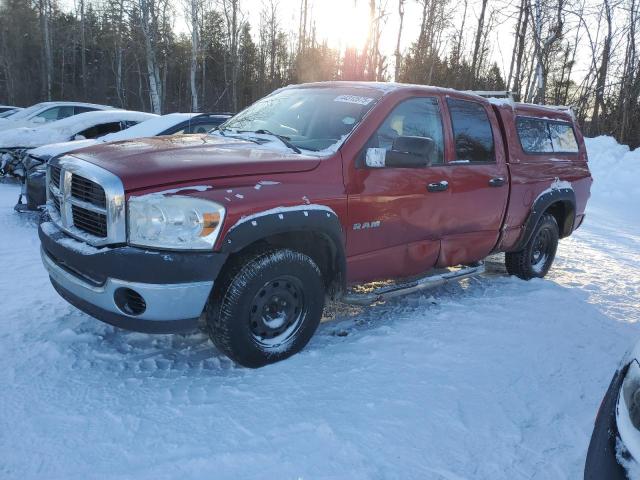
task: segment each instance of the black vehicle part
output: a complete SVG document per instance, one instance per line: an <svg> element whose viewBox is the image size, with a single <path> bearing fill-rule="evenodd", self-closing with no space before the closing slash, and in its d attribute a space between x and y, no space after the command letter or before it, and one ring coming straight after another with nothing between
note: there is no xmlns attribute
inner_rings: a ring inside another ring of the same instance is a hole
<svg viewBox="0 0 640 480"><path fill-rule="evenodd" d="M310 256L321 270L327 291L331 294L345 291L346 271L345 238L339 219L332 211L311 206L307 209L302 206L293 208L284 208L277 211L268 211L251 217L231 228L223 240L220 252L229 255L253 248L290 248Z"/></svg>
<svg viewBox="0 0 640 480"><path fill-rule="evenodd" d="M301 350L308 342L319 325L323 310L325 297L322 275L319 268L309 256L289 249L276 249L246 256L240 255L231 259L232 264L225 268L217 287L213 291L205 309L206 320L211 339L219 349L237 363L246 367L256 368L285 359Z"/></svg>
<svg viewBox="0 0 640 480"><path fill-rule="evenodd" d="M545 213L540 218L528 242L521 251L513 252L505 252L505 264L507 272L525 280L533 278L541 278L545 276L553 263L557 249L559 237L558 226L555 217L549 213Z"/></svg>
<svg viewBox="0 0 640 480"><path fill-rule="evenodd" d="M624 468L619 463L616 455L617 449L616 444L619 437L616 421L616 411L619 394L628 369L628 365L615 373L598 411L589 445L585 464L584 475L584 480L627 480L627 475Z"/></svg>
<svg viewBox="0 0 640 480"><path fill-rule="evenodd" d="M559 238L563 238L571 234L575 220L576 204L575 193L572 188L554 188L538 197L532 206L532 210L524 226L523 232L517 244L510 251L517 251L523 249L525 245L529 242L540 219L545 213L549 213L553 215L559 228Z"/></svg>

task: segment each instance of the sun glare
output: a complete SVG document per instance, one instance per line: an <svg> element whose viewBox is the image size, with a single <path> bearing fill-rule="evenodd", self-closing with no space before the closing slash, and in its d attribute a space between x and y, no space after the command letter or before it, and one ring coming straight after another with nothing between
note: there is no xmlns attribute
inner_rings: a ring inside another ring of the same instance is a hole
<svg viewBox="0 0 640 480"><path fill-rule="evenodd" d="M365 2L358 2L355 6L353 0L343 0L341 1L329 1L320 3L322 10L318 12L317 33L319 40L326 39L331 47L344 49L347 48L362 48L365 44L368 32L368 12Z"/></svg>

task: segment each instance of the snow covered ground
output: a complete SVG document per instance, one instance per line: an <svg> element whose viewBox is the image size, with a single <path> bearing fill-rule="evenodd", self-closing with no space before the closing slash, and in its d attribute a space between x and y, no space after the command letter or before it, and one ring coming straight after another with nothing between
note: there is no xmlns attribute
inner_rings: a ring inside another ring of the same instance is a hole
<svg viewBox="0 0 640 480"><path fill-rule="evenodd" d="M35 219L12 212L19 189L14 185L0 183L0 290L2 294L0 329L0 479L174 478L373 479L580 479L593 420L610 379L625 350L640 337L640 222L638 180L640 173L640 152L630 153L607 138L588 142L596 185L584 227L561 245L556 263L547 279L525 282L507 276L496 261L487 275L367 309L336 309L335 320L324 322L306 350L285 362L257 370L238 368L216 352L204 335L153 336L116 330L81 313L56 296L39 260ZM617 209L618 195L635 207Z"/></svg>

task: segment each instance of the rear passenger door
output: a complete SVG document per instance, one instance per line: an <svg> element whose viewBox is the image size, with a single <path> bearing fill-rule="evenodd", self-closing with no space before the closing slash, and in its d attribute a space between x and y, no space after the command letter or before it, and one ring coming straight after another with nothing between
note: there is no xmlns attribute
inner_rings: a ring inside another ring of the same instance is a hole
<svg viewBox="0 0 640 480"><path fill-rule="evenodd" d="M448 127L454 140L455 148L445 164L449 167L450 198L445 207L446 213L443 218L441 251L438 266L447 266L472 262L480 260L489 254L497 243L508 198L509 186L508 174L499 126L495 115L488 104L467 99L448 97L446 102L449 115Z"/></svg>

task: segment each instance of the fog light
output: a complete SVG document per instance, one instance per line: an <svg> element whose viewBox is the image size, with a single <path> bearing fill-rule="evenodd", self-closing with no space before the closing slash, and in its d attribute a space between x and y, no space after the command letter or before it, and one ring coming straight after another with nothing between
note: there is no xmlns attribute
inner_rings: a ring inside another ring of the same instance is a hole
<svg viewBox="0 0 640 480"><path fill-rule="evenodd" d="M114 300L118 308L125 314L135 316L142 314L146 309L146 303L143 297L137 292L129 288L118 288L114 293Z"/></svg>

